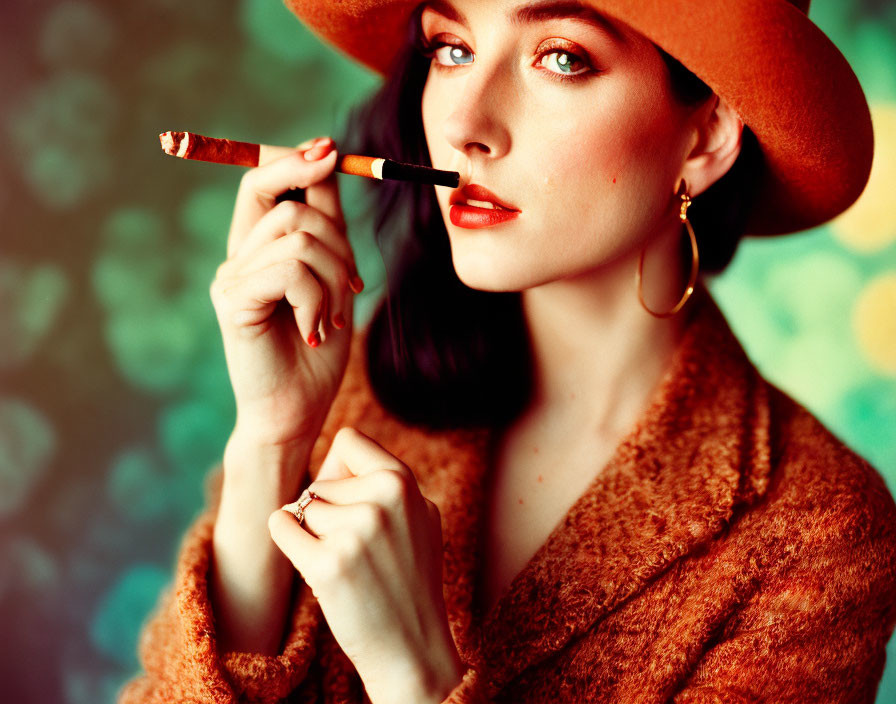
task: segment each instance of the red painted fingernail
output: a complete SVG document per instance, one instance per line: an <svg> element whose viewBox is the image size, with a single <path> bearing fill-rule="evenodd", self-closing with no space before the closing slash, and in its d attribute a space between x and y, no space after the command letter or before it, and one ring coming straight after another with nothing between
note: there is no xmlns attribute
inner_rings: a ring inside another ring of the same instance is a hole
<svg viewBox="0 0 896 704"><path fill-rule="evenodd" d="M337 313L333 318L333 322L334 326L338 329L342 329L345 325L345 319L341 313Z"/></svg>
<svg viewBox="0 0 896 704"><path fill-rule="evenodd" d="M314 331L308 338L308 344L312 347L317 347L320 343L320 336L318 331Z"/></svg>
<svg viewBox="0 0 896 704"><path fill-rule="evenodd" d="M333 150L335 145L331 138L325 138L325 141L319 141L310 149L304 154L304 159L310 161L319 160L323 158Z"/></svg>
<svg viewBox="0 0 896 704"><path fill-rule="evenodd" d="M350 282L350 286L355 294L360 293L364 287L364 283L358 275L354 275Z"/></svg>

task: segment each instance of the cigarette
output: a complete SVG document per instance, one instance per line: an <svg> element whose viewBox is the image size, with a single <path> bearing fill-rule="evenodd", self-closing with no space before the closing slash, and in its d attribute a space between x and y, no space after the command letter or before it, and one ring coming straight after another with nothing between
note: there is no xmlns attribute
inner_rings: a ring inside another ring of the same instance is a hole
<svg viewBox="0 0 896 704"><path fill-rule="evenodd" d="M209 137L189 132L167 131L159 135L162 149L169 155L187 159L252 167L256 167L295 152L297 148L252 143ZM402 163L383 158L350 154L344 154L339 157L335 170L342 173L383 180L387 179L458 188L460 172L440 170L424 166Z"/></svg>

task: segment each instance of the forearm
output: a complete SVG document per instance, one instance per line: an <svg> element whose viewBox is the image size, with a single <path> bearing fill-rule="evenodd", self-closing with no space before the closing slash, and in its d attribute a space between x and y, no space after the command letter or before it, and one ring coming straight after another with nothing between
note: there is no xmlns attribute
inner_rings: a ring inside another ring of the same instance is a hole
<svg viewBox="0 0 896 704"><path fill-rule="evenodd" d="M271 539L267 524L269 514L284 504L295 499L307 475L306 469L313 441L288 446L259 448L234 436L225 449L222 492L213 538L213 558L210 577L210 596L216 622L219 649L277 655L282 640L289 611L292 582L299 578L293 566Z"/></svg>

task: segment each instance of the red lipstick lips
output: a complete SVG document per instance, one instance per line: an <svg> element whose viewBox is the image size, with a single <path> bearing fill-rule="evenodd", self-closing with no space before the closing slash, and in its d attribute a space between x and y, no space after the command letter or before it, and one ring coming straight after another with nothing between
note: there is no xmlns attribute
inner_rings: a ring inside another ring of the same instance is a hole
<svg viewBox="0 0 896 704"><path fill-rule="evenodd" d="M455 226L471 229L493 226L510 220L518 216L520 211L513 206L503 201L486 188L476 184L468 184L464 188L454 191L449 199L450 206L449 216L451 221Z"/></svg>

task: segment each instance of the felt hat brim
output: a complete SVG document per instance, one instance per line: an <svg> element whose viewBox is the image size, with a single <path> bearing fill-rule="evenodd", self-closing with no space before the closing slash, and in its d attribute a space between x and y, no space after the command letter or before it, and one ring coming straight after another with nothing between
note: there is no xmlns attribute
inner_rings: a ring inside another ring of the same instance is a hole
<svg viewBox="0 0 896 704"><path fill-rule="evenodd" d="M858 79L841 52L807 16L808 0L686 0L587 0L590 6L629 25L682 63L734 109L755 134L765 157L766 168L747 230L749 234L780 234L807 229L824 223L847 209L862 193L870 174L873 152L873 133L869 108ZM406 37L407 21L420 0L285 0L287 6L319 37L381 75L386 74Z"/></svg>

